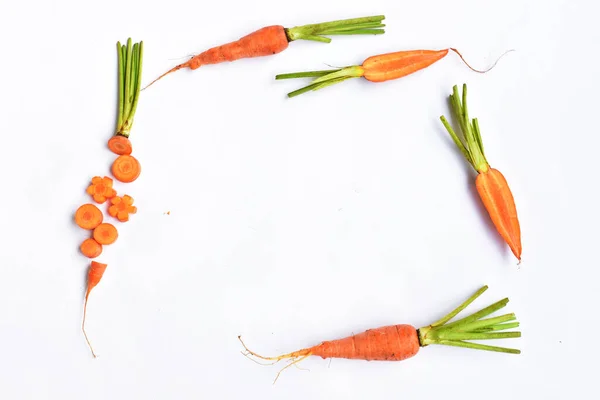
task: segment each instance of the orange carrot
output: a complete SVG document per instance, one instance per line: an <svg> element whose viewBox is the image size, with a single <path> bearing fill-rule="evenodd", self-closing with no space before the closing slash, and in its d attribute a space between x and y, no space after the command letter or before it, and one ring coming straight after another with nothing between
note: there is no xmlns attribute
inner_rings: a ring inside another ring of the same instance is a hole
<svg viewBox="0 0 600 400"><path fill-rule="evenodd" d="M163 77L182 68L188 68L194 70L202 66L234 61L245 58L250 58L274 55L288 48L289 42L297 40L310 40L328 43L332 40L325 36L334 35L379 34L384 34L382 21L385 16L368 17L334 21L288 28L278 25L266 26L235 41L215 47L193 57L186 62L176 66L160 76L144 88L145 89Z"/></svg>
<svg viewBox="0 0 600 400"><path fill-rule="evenodd" d="M453 140L464 156L477 172L476 187L482 201L498 232L508 245L520 263L522 250L520 226L512 193L504 176L497 170L490 167L485 155L478 122L476 118L471 121L468 114L467 101L467 85L463 85L462 102L459 95L457 86L453 86L453 93L450 98L454 115L458 120L465 142L459 138L444 116L440 118Z"/></svg>
<svg viewBox="0 0 600 400"><path fill-rule="evenodd" d="M103 249L101 244L92 238L84 240L80 246L80 250L82 254L89 258L96 258L101 254Z"/></svg>
<svg viewBox="0 0 600 400"><path fill-rule="evenodd" d="M87 305L89 296L92 289L100 282L107 267L107 264L103 264L98 262L92 261L90 267L88 271L87 288L85 298L82 328L86 341L91 351L94 358L96 358L96 355L87 336L85 329L85 325L87 309Z"/></svg>
<svg viewBox="0 0 600 400"><path fill-rule="evenodd" d="M141 85L143 53L143 42L136 43L132 45L132 40L129 38L126 45L117 42L118 62L118 91L119 95L116 133L108 140L108 148L114 153L118 155L128 155L132 153L132 145L129 139L138 102Z"/></svg>
<svg viewBox="0 0 600 400"><path fill-rule="evenodd" d="M134 199L128 195L124 195L122 198L118 196L111 199L112 205L108 208L109 215L117 219L122 222L125 222L129 220L129 214L134 214L137 212L137 208L133 205Z"/></svg>
<svg viewBox="0 0 600 400"><path fill-rule="evenodd" d="M420 348L433 344L455 346L475 349L514 354L520 354L520 350L468 342L472 340L485 340L511 338L517 338L521 336L521 332L496 332L519 327L519 322L505 323L515 320L516 316L512 313L485 319L481 319L504 307L509 302L508 298L503 299L481 310L461 319L449 323L449 321L461 312L486 290L488 286L483 286L468 299L446 316L432 324L418 329L406 324L386 326L374 329L370 329L362 333L331 341L325 341L317 345L275 357L264 357L250 350L241 342L246 351L244 355L248 357L252 356L264 360L277 362L284 359L291 359L290 363L280 370L275 379L275 382L282 371L296 364L310 356L317 356L323 358L336 358L385 361L399 361L407 359L416 355Z"/></svg>
<svg viewBox="0 0 600 400"><path fill-rule="evenodd" d="M113 243L117 240L118 236L118 232L114 225L107 223L103 223L94 229L93 233L93 237L99 244L104 245L109 245Z"/></svg>
<svg viewBox="0 0 600 400"><path fill-rule="evenodd" d="M139 176L141 172L141 166L137 159L130 155L121 155L113 162L112 167L112 173L115 178L120 181L126 183L132 182L136 180Z"/></svg>
<svg viewBox="0 0 600 400"><path fill-rule="evenodd" d="M102 178L97 176L92 179L91 185L87 188L86 192L91 195L96 202L102 204L107 200L115 196L116 192L113 188L113 181L111 178L107 177Z"/></svg>
<svg viewBox="0 0 600 400"><path fill-rule="evenodd" d="M315 78L310 85L287 94L289 98L294 97L307 92L317 90L349 79L362 77L371 82L383 82L401 78L423 69L442 59L451 51L457 54L470 70L483 74L490 71L504 54L490 67L486 70L477 70L470 66L459 51L454 48L439 50L420 50L402 51L378 55L367 58L362 65L350 66L338 69L280 74L276 76L277 80L284 79L305 78L309 77Z"/></svg>
<svg viewBox="0 0 600 400"><path fill-rule="evenodd" d="M87 230L91 230L95 228L102 223L103 219L103 215L101 211L93 204L88 204L83 205L78 208L75 214L75 221L79 227Z"/></svg>

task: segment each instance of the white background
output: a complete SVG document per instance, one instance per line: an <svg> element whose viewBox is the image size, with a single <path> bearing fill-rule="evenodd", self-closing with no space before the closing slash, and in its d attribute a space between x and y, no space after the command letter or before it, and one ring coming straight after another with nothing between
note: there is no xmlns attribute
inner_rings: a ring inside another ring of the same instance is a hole
<svg viewBox="0 0 600 400"><path fill-rule="evenodd" d="M149 2L7 1L0 6L0 146L2 243L0 247L0 399L192 399L305 399L474 398L551 399L571 398L594 391L598 293L598 174L597 165L599 101L597 3L593 1L397 1L340 2L222 1ZM88 262L77 250L86 233L73 224L74 210L89 199L84 190L92 176L108 174L114 156L104 146L114 129L116 114L116 42L131 38L145 42L143 81L147 82L193 53L236 39L266 24L290 26L385 13L388 32L383 36L335 37L332 43L296 42L276 56L176 72L142 93L131 138L144 172L136 182L115 188L134 197L140 212L119 227L120 239L98 259L110 265L90 299L88 331L99 357L93 360L79 328ZM433 322L485 283L491 287L468 311L509 296L506 312L516 312L524 337L493 343L521 348L519 356L436 346L424 348L415 358L395 363L310 359L301 364L311 372L289 369L272 385L278 366L261 367L240 355L239 333L255 351L275 355L386 324L409 323L419 327ZM449 112L446 100L453 84L469 83L470 115L479 118L489 162L506 175L517 202L523 237L523 262L520 268L493 229L473 190L474 174L450 140L437 118ZM368 56L407 49L439 49L456 46L475 67L485 68L507 49L515 48L487 75L470 72L453 53L427 69L400 80L376 84L357 79L289 100L284 94L306 84L306 80L274 81L277 73L359 64Z"/></svg>

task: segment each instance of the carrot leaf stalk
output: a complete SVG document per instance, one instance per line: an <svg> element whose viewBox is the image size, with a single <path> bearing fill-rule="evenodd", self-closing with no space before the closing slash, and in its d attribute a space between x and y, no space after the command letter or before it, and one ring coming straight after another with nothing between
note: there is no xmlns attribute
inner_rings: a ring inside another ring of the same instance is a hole
<svg viewBox="0 0 600 400"><path fill-rule="evenodd" d="M118 58L118 103L117 126L115 135L123 136L128 139L133 123L134 117L137 107L141 85L142 66L143 56L143 42L141 41L132 45L132 40L129 38L126 45L122 45L119 41L117 44Z"/></svg>
<svg viewBox="0 0 600 400"><path fill-rule="evenodd" d="M485 317L505 307L509 300L508 298L503 299L466 317L449 323L449 321L461 312L483 293L487 290L488 286L484 286L475 293L449 314L431 325L418 329L419 344L424 347L432 344L452 346L514 354L520 354L520 350L469 342L469 340L487 340L513 338L521 337L521 332L516 331L506 332L499 332L518 327L519 322L508 322L516 320L516 316L512 313L490 318L482 319Z"/></svg>
<svg viewBox="0 0 600 400"><path fill-rule="evenodd" d="M386 17L381 15L374 16L341 20L327 22L300 26L285 29L286 35L289 41L300 40L307 40L328 43L332 40L325 36L332 35L349 35L372 34L372 35L383 34L385 25L380 22Z"/></svg>
<svg viewBox="0 0 600 400"><path fill-rule="evenodd" d="M358 78L364 76L364 69L360 66L349 66L339 69L301 72L289 73L276 75L276 80L302 78L313 77L315 78L309 85L289 93L287 97L291 98L310 91L315 91L352 78Z"/></svg>

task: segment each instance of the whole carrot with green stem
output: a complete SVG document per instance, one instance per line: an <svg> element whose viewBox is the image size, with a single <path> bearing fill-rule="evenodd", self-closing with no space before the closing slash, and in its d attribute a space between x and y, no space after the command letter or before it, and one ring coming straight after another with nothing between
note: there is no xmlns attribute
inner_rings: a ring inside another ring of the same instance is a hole
<svg viewBox="0 0 600 400"><path fill-rule="evenodd" d="M444 116L439 117L454 142L465 158L477 172L476 187L480 197L499 234L509 246L513 254L521 262L522 247L520 225L513 196L506 179L500 171L490 166L485 155L479 124L477 118L470 120L467 105L467 85L463 83L462 101L456 84L453 88L453 92L450 96L451 108L461 130L463 139L460 138Z"/></svg>
<svg viewBox="0 0 600 400"><path fill-rule="evenodd" d="M487 290L488 286L484 286L451 312L436 322L418 329L408 324L390 325L368 330L358 334L339 339L321 342L320 344L278 356L266 357L252 351L242 342L245 351L244 355L275 363L285 359L292 360L280 370L275 379L275 382L283 370L311 356L325 358L339 358L372 361L402 361L417 355L420 348L432 345L443 345L519 355L521 350L471 342L476 341L505 339L521 337L521 331L501 332L519 327L515 314L511 313L489 318L483 318L505 307L509 300L505 298L463 318L449 322Z"/></svg>
<svg viewBox="0 0 600 400"><path fill-rule="evenodd" d="M108 142L108 146L111 151L118 155L130 155L132 151L132 146L129 138L132 127L140 93L143 57L143 41L133 44L131 39L129 38L126 45L122 45L119 41L117 44L118 62L118 101L117 124L115 133Z"/></svg>
<svg viewBox="0 0 600 400"><path fill-rule="evenodd" d="M186 62L178 65L161 75L145 87L144 90L168 74L183 68L194 70L202 66L234 61L239 59L269 56L279 53L288 48L290 42L298 40L305 40L330 43L331 39L326 36L339 35L374 35L383 34L385 25L381 22L386 18L382 15L339 20L286 28L280 25L267 26L253 32L235 41L211 48L193 57Z"/></svg>
<svg viewBox="0 0 600 400"><path fill-rule="evenodd" d="M280 74L276 76L276 80L302 78L315 78L310 84L287 94L291 98L310 91L314 91L354 78L363 78L370 82L378 83L401 78L426 68L445 57L452 51L458 55L468 68L477 73L485 73L491 70L502 56L512 50L506 52L498 58L492 66L485 70L478 70L470 66L459 51L453 47L441 50L412 50L389 53L372 56L364 60L362 64L335 69Z"/></svg>

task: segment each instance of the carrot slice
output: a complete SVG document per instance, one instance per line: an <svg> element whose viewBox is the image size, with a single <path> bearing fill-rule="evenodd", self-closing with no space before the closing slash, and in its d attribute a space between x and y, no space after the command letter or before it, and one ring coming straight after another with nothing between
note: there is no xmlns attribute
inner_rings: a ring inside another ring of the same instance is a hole
<svg viewBox="0 0 600 400"><path fill-rule="evenodd" d="M121 222L125 222L129 220L129 214L134 214L137 212L137 208L133 205L134 199L128 195L124 195L123 197L116 196L110 200L112 204L109 208L108 212L112 217L116 218Z"/></svg>
<svg viewBox="0 0 600 400"><path fill-rule="evenodd" d="M85 296L84 311L82 326L83 333L94 358L96 358L96 355L87 336L85 329L85 324L87 309L87 305L89 296L91 291L100 281L107 267L107 264L92 261L90 267L88 271L88 278L86 294Z"/></svg>
<svg viewBox="0 0 600 400"><path fill-rule="evenodd" d="M130 155L132 152L132 145L130 141L127 137L117 134L109 139L108 144L109 149L114 153L118 155Z"/></svg>
<svg viewBox="0 0 600 400"><path fill-rule="evenodd" d="M93 233L93 237L99 244L104 245L109 245L113 243L117 240L118 236L118 232L116 228L112 224L108 223L103 223L94 229Z"/></svg>
<svg viewBox="0 0 600 400"><path fill-rule="evenodd" d="M95 228L102 223L103 219L103 215L101 211L93 204L88 203L83 205L78 208L75 214L75 221L79 227L87 230L91 230Z"/></svg>
<svg viewBox="0 0 600 400"><path fill-rule="evenodd" d="M116 179L120 181L125 183L129 183L135 181L139 176L141 172L141 166L138 160L134 157L130 155L120 155L113 163L112 168L112 172Z"/></svg>
<svg viewBox="0 0 600 400"><path fill-rule="evenodd" d="M99 256L102 252L102 245L95 240L91 238L83 241L80 246L80 250L82 254L89 258L95 258Z"/></svg>
<svg viewBox="0 0 600 400"><path fill-rule="evenodd" d="M114 197L117 193L113 188L113 181L110 177L106 177L102 178L97 176L92 179L91 185L87 188L86 192L91 195L96 202L100 204L104 203L108 199Z"/></svg>

